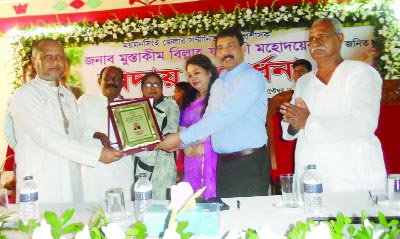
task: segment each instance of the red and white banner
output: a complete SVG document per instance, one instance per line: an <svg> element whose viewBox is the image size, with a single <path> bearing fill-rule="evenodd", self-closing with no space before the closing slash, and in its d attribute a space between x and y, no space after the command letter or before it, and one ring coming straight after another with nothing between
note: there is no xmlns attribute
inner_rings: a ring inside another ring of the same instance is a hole
<svg viewBox="0 0 400 239"><path fill-rule="evenodd" d="M190 56L201 53L210 57L217 67L221 66L215 57L215 35L207 35L203 36L174 37L154 39L143 39L130 42L118 43L105 43L97 45L88 45L84 47L83 59L79 69L84 87L85 93L94 94L101 93L97 81L98 75L103 67L113 65L120 67L124 70L124 87L121 93L126 97L141 97L140 83L144 74L149 71L156 71L161 75L164 82L164 96L172 96L175 84L181 81L186 81L185 62ZM264 74L268 87L268 96L271 97L277 93L289 89L293 83L293 72L292 65L295 60L301 58L309 59L315 69L315 64L308 53L308 29L290 29L271 32L267 31L258 31L254 33L244 33L246 49L245 61ZM345 59L361 60L370 64L376 52L372 47L373 27L367 26L355 27L344 28L345 41L342 46L342 54Z"/></svg>

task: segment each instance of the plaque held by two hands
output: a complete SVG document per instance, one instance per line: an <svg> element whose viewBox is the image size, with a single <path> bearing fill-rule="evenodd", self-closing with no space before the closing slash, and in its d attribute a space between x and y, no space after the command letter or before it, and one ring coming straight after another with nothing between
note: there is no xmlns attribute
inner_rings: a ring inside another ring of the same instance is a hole
<svg viewBox="0 0 400 239"><path fill-rule="evenodd" d="M108 106L109 120L109 131L108 135L112 147L123 151L125 155L128 155L143 151L153 150L156 146L163 139L155 116L151 105L149 99L145 98L136 98L134 99L127 99L110 102Z"/></svg>

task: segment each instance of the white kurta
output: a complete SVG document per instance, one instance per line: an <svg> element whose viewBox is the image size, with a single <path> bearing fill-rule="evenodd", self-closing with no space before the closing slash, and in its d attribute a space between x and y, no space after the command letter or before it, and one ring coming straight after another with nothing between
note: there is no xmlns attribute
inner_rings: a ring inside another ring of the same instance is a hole
<svg viewBox="0 0 400 239"><path fill-rule="evenodd" d="M97 202L105 200L105 193L107 189L122 187L124 190L124 195L125 201L129 201L131 196L130 193L130 188L134 181L134 166L132 156L130 155L124 157L117 161L110 164L99 163L95 168L92 167L82 166L82 179L85 202ZM107 112L108 101L106 97L102 95L83 95L78 99L83 129L85 137L93 137L94 132L101 132L107 135L108 133L108 110ZM97 139L97 145L102 146L101 141Z"/></svg>
<svg viewBox="0 0 400 239"><path fill-rule="evenodd" d="M7 112L5 116L4 126L3 131L4 129L4 137L9 145L10 147L14 149L16 145L16 141L14 132L14 128L12 119L9 113Z"/></svg>
<svg viewBox="0 0 400 239"><path fill-rule="evenodd" d="M36 78L17 90L10 100L9 111L14 123L15 136L17 142L15 150L17 190L18 190L25 176L32 175L39 188L39 203L58 203L80 201L82 196L80 174L80 164L95 166L98 162L101 151L100 147L94 145L94 140L80 138L80 131L78 123L78 107L75 97L64 86L56 87L50 86L50 82ZM66 134L64 127L59 98L66 116L69 121L69 134ZM58 97L58 88L60 92L60 97Z"/></svg>
<svg viewBox="0 0 400 239"><path fill-rule="evenodd" d="M377 126L380 107L381 90L382 80L377 72L370 66L362 62L346 60L336 68L328 84L323 84L316 76L316 70L301 77L297 83L291 103L298 97L302 97L307 105L311 113L306 123L305 129L300 130L294 137L287 133L288 124L282 121L283 134L284 139L298 138L295 153L295 172L300 178L304 173L305 167L309 164L317 164L317 169L323 178L323 188L325 192L331 192L374 189L379 190L385 190L386 172L380 142L374 133Z"/></svg>

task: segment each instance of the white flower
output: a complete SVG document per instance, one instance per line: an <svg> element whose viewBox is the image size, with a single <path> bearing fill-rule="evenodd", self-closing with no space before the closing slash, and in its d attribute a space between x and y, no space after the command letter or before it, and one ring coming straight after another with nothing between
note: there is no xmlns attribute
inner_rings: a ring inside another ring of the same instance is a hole
<svg viewBox="0 0 400 239"><path fill-rule="evenodd" d="M310 231L306 232L305 239L331 239L331 232L327 224L323 223L321 223L317 226L310 225Z"/></svg>
<svg viewBox="0 0 400 239"><path fill-rule="evenodd" d="M251 16L252 14L252 10L251 9L247 9L246 12L246 14Z"/></svg>
<svg viewBox="0 0 400 239"><path fill-rule="evenodd" d="M169 207L170 210L181 210L189 198L193 195L193 190L190 184L186 182L181 182L176 185L171 186L171 199Z"/></svg>
<svg viewBox="0 0 400 239"><path fill-rule="evenodd" d="M246 231L240 230L237 228L232 228L234 229L230 230L228 234L224 239L234 239L245 238L245 232Z"/></svg>
<svg viewBox="0 0 400 239"><path fill-rule="evenodd" d="M176 232L177 224L177 223L175 220L174 222L170 224L168 228L164 231L163 239L180 239L180 235Z"/></svg>
<svg viewBox="0 0 400 239"><path fill-rule="evenodd" d="M278 234L274 233L268 225L264 225L261 229L256 229L257 234L259 239L282 239L287 238L283 236Z"/></svg>
<svg viewBox="0 0 400 239"><path fill-rule="evenodd" d="M89 229L87 225L85 225L83 229L81 230L83 231L78 232L75 237L75 239L91 239L90 232L89 234Z"/></svg>
<svg viewBox="0 0 400 239"><path fill-rule="evenodd" d="M32 239L53 239L52 235L51 234L51 226L44 220L42 220L39 227L38 227L34 230L32 235Z"/></svg>
<svg viewBox="0 0 400 239"><path fill-rule="evenodd" d="M369 221L368 219L365 219L363 223L365 227L370 228L373 230L373 235L372 239L379 239L384 232L384 230L382 229L375 229Z"/></svg>
<svg viewBox="0 0 400 239"><path fill-rule="evenodd" d="M106 226L104 226L103 225L102 230L106 236L107 239L125 239L125 234L123 230L115 223L111 223Z"/></svg>

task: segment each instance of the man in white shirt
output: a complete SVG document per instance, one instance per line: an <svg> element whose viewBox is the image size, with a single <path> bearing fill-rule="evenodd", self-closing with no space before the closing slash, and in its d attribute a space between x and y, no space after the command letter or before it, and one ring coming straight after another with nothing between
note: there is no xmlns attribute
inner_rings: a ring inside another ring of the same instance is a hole
<svg viewBox="0 0 400 239"><path fill-rule="evenodd" d="M110 147L110 141L108 135L110 129L110 135L115 135L112 127L108 128L109 122L107 107L109 102L122 98L120 93L123 85L123 70L114 66L104 67L101 72L98 81L102 93L97 95L90 95L86 94L81 96L78 100L83 127L84 136L100 139L97 143L106 147ZM109 164L99 164L95 167L82 166L82 177L84 196L84 202L91 202L102 201L105 197L105 193L107 189L123 187L125 200L130 197L130 188L134 181L134 169L132 155L123 157L120 161Z"/></svg>
<svg viewBox="0 0 400 239"><path fill-rule="evenodd" d="M38 186L40 203L63 203L80 201L82 196L81 186L80 165L85 164L93 167L97 165L99 161L105 163L110 163L120 159L122 152L93 144L95 139L82 138L80 133L77 102L71 92L61 85L56 88L57 82L64 73L65 57L64 49L60 43L52 39L43 39L34 43L32 47L32 61L37 72L36 78L17 90L10 100L9 111L14 123L16 142L15 152L17 191L21 185L25 176L32 175Z"/></svg>
<svg viewBox="0 0 400 239"><path fill-rule="evenodd" d="M282 125L285 139L298 139L295 154L295 172L299 177L304 174L305 167L309 164L315 164L322 177L325 192L349 191L374 189L379 190L385 190L386 172L380 142L374 133L377 126L379 116L382 79L376 70L369 65L359 61L345 60L341 56L340 51L344 38L343 32L339 21L332 18L322 18L312 24L309 34L309 46L310 54L317 64L317 69L301 77L298 81L291 102L283 104L281 108L283 119Z"/></svg>

